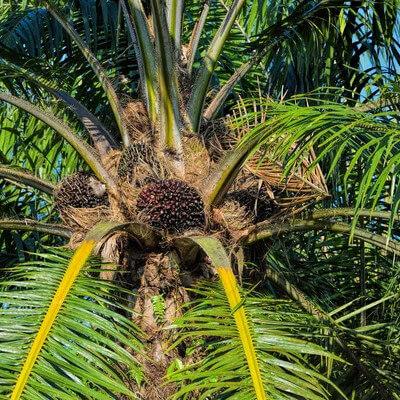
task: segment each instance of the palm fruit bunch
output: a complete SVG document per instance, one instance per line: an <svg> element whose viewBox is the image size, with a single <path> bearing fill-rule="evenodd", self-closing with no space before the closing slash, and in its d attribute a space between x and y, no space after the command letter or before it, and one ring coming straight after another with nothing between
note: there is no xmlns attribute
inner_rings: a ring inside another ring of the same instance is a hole
<svg viewBox="0 0 400 400"><path fill-rule="evenodd" d="M61 210L68 207L79 208L93 208L104 205L108 205L109 202L105 185L98 180L94 175L86 172L77 172L62 180L54 194L54 199L56 207Z"/></svg>
<svg viewBox="0 0 400 400"><path fill-rule="evenodd" d="M138 211L143 213L147 222L154 227L165 229L171 232L181 232L192 229L204 227L205 221L204 205L200 196L196 190L183 181L172 179L160 180L151 183L146 186L139 195L137 201L137 207Z"/></svg>
<svg viewBox="0 0 400 400"><path fill-rule="evenodd" d="M121 179L125 179L131 182L135 176L136 172L136 168L140 165L147 167L151 170L151 165L148 163L156 163L153 150L150 146L142 142L136 142L128 147L122 152L117 171L118 175Z"/></svg>
<svg viewBox="0 0 400 400"><path fill-rule="evenodd" d="M259 191L255 188L250 187L250 188L240 190L230 193L226 196L226 200L235 201L241 206L245 206L244 207L246 211L246 216L251 218L255 224L268 219L278 212L279 208L275 200L271 199L268 195L264 190Z"/></svg>

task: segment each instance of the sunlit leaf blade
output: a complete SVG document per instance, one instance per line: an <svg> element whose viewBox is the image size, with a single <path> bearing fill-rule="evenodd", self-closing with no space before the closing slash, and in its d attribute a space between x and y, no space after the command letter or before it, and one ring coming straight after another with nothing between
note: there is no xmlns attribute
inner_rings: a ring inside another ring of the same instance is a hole
<svg viewBox="0 0 400 400"><path fill-rule="evenodd" d="M193 237L181 240L191 241L198 246L210 257L213 264L217 269L221 281L233 315L239 335L253 384L253 389L257 400L266 400L265 392L261 378L260 369L255 350L252 336L241 297L239 291L235 277L231 268L230 262L224 249L221 242L212 237Z"/></svg>
<svg viewBox="0 0 400 400"><path fill-rule="evenodd" d="M122 116L122 108L112 82L109 78L98 60L83 39L79 35L70 23L65 18L61 10L58 9L57 4L52 1L45 0L41 0L42 3L46 5L50 13L53 15L75 43L84 56L98 78L101 85L106 95L115 117L123 141L126 146L129 145L130 141L127 130L126 124Z"/></svg>
<svg viewBox="0 0 400 400"><path fill-rule="evenodd" d="M232 311L243 347L244 352L246 357L252 379L257 400L266 400L266 396L261 377L260 368L255 350L252 336L243 304L238 288L235 277L231 268L229 267L218 267L217 269L227 297Z"/></svg>
<svg viewBox="0 0 400 400"><path fill-rule="evenodd" d="M133 353L141 350L139 330L122 314L126 307L120 300L121 290L111 283L101 281L93 275L100 266L98 260L91 258L76 279L53 324L31 373L27 378L25 389L20 397L17 392L13 398L32 399L42 399L51 394L51 398L80 399L114 399L116 394L122 393L133 399L134 395L124 377L129 376L138 382L143 378ZM64 250L53 250L46 254L39 254L37 261L16 265L6 281L1 282L0 301L2 305L0 316L0 379L1 383L0 398L9 398L38 330L69 263L71 253Z"/></svg>
<svg viewBox="0 0 400 400"><path fill-rule="evenodd" d="M93 249L95 243L93 240L89 242L84 241L77 250L70 262L67 269L42 322L38 332L34 340L24 363L23 367L11 396L11 400L18 400L21 396L31 373L33 367L36 362L42 348L45 342L57 316L77 276Z"/></svg>
<svg viewBox="0 0 400 400"><path fill-rule="evenodd" d="M152 9L155 34L155 41L157 56L157 79L159 86L159 111L160 141L159 146L164 152L166 158L171 165L175 173L179 176L184 176L184 167L182 155L183 150L179 104L177 73L174 62L175 58L172 44L169 36L168 27L165 15L165 6L156 0L150 0Z"/></svg>
<svg viewBox="0 0 400 400"><path fill-rule="evenodd" d="M374 113L362 111L356 107L324 100L324 93L317 92L307 95L299 96L281 103L268 101L258 110L245 117L252 119L259 117L263 112L266 120L249 131L242 141L242 146L251 141L258 143L253 148L263 150L265 160L278 160L284 164L282 181L300 168L302 162L315 150L316 156L309 166L307 174L311 174L314 169L318 167L319 163L328 159L332 160L326 174L328 178L333 176L342 163L348 163L341 183L346 196L358 167L362 167L362 174L355 183L357 191L355 202L356 213L352 226L354 231L358 218L357 211L367 207L373 210L385 196L384 188L388 185L394 175L398 173L400 166L400 153L399 128L393 118L397 115L397 111L386 110ZM398 189L390 201L392 214L388 231L389 235L399 206ZM238 124L243 123L238 119Z"/></svg>
<svg viewBox="0 0 400 400"><path fill-rule="evenodd" d="M335 355L326 351L311 340L303 340L309 335L307 331L318 327L317 323L305 315L290 301L277 299L267 296L256 296L243 292L244 304L249 320L267 399L296 399L298 395L305 399L319 399L330 398L330 394L343 398L332 385L324 386L328 381L308 360L314 356L339 360ZM198 347L199 351L207 351L204 361L187 366L170 374L168 378L176 382L185 381L173 398L178 399L190 392L197 393L198 399L231 399L252 400L256 398L251 377L246 367L247 361L240 343L240 339L225 292L221 283L202 283L193 291L200 297L191 303L185 315L176 321L176 326L182 329L179 335L180 339L184 338L192 340L194 348Z"/></svg>
<svg viewBox="0 0 400 400"><path fill-rule="evenodd" d="M7 102L29 113L42 121L52 128L70 144L81 156L87 163L100 180L104 181L111 187L115 185L111 177L99 160L95 150L90 146L76 133L60 119L55 117L53 114L15 96L0 91L0 100Z"/></svg>

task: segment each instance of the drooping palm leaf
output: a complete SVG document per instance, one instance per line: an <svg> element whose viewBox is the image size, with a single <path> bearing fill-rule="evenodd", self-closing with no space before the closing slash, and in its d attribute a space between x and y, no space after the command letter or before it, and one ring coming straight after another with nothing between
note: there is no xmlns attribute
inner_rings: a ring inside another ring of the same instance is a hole
<svg viewBox="0 0 400 400"><path fill-rule="evenodd" d="M38 178L28 171L25 171L20 169L9 167L5 165L0 164L0 177L3 178L9 179L12 181L20 182L38 189L48 194L52 194L56 186L52 184L52 183L39 178Z"/></svg>
<svg viewBox="0 0 400 400"><path fill-rule="evenodd" d="M118 96L112 83L98 60L92 52L85 41L80 37L78 33L64 16L55 3L47 0L43 0L42 3L45 4L49 11L65 30L78 47L98 78L107 98L113 112L124 143L127 147L129 145L130 141L127 130L126 124L122 115L122 108Z"/></svg>
<svg viewBox="0 0 400 400"><path fill-rule="evenodd" d="M141 351L140 334L135 326L126 318L121 315L126 306L120 300L121 289L109 282L103 282L94 276L100 267L99 260L91 259L73 285L48 335L31 374L27 375L26 385L20 385L24 389L22 393L15 392L13 398L40 399L50 394L52 398L79 399L93 398L102 399L114 399L113 393L124 393L129 396L135 396L125 382L125 377L129 376L137 381L142 379L140 369L134 357L128 350ZM0 345L2 355L0 359L1 398L9 398L38 329L69 262L70 252L63 250L53 250L45 254L38 254L36 260L16 266L7 280L1 282L0 298L2 306L0 315L2 338ZM46 288L41 284L46 280ZM112 304L114 311L109 308Z"/></svg>
<svg viewBox="0 0 400 400"><path fill-rule="evenodd" d="M28 219L21 220L5 219L0 219L0 231L7 229L11 230L15 230L33 232L38 232L61 236L61 237L66 238L71 238L72 233L69 229L61 225L57 224L49 224L36 221Z"/></svg>
<svg viewBox="0 0 400 400"><path fill-rule="evenodd" d="M339 370L333 368L337 373L335 380L348 396L365 399L378 394L379 398L393 399L398 390L398 374L396 366L399 354L397 340L398 335L397 320L393 313L398 303L395 286L378 285L374 283L377 276L380 281L392 281L396 279L398 267L380 255L374 246L365 245L365 258L367 290L363 293L360 287L360 272L361 263L359 246L349 246L347 240L336 235L323 232L310 235L289 235L274 244L280 251L270 251L266 258L264 274L308 313L314 316L317 320L323 321L336 333L328 348L340 355L350 363ZM365 310L367 316L363 319L362 314ZM325 262L320 262L322 255ZM354 266L349 270L348 265Z"/></svg>
<svg viewBox="0 0 400 400"><path fill-rule="evenodd" d="M316 329L318 325L299 311L291 301L279 300L266 296L255 296L244 292L244 306L251 324L251 330L258 359L261 367L263 383L267 399L294 399L298 395L305 399L314 399L329 398L329 393L334 393L334 387L325 388L322 382L327 381L312 365L311 358L316 355L337 360L339 359L311 341L303 339L309 336L309 330ZM228 300L220 283L202 283L193 291L200 297L190 304L190 308L185 315L176 321L176 326L182 329L179 335L180 339L191 338L193 345L193 350L206 351L206 359L201 363L196 363L171 373L168 378L176 382L185 382L173 398L179 399L186 393L195 392L198 399L206 399L208 395L215 399L256 399L243 349L240 345L239 334L233 320Z"/></svg>
<svg viewBox="0 0 400 400"><path fill-rule="evenodd" d="M4 14L4 23L0 31L1 42L9 48L4 53L2 45L0 51L0 57L24 67L36 74L51 77L53 82L56 82L59 89L71 94L102 121L111 132L115 132L115 121L110 117L111 109L94 73L80 53L74 49L70 39L59 23L54 19L46 9L30 5L24 8L14 7L11 15ZM81 37L89 38L88 46L93 53L101 62L109 77L115 86L115 90L119 91L122 87L135 97L137 96L138 81L137 62L130 39L126 36L125 25L118 25L118 1L102 1L97 4L88 4L81 2L73 4L68 3L69 16L73 22L74 27ZM15 86L15 80L11 76L4 78L10 83ZM113 54L113 61L105 64L102 60L109 59L109 54ZM40 15L41 21L38 25L35 21L36 15ZM125 84L126 77L132 80L129 86ZM22 40L28 42L24 46L20 46ZM44 51L46 55L46 59L41 58ZM14 26L18 27L17 32L13 31ZM6 40L10 34L12 39ZM83 79L86 85L81 85ZM58 3L62 8L63 4Z"/></svg>
<svg viewBox="0 0 400 400"><path fill-rule="evenodd" d="M256 148L262 149L266 160L282 160L284 166L283 177L287 177L297 171L303 161L309 156L311 151L316 150L316 156L308 169L308 175L323 160L328 156L334 154L329 168L326 172L328 178L334 172L342 160L349 159L342 183L346 195L350 177L361 163L363 170L363 174L357 186L355 207L357 211L368 206L371 210L376 207L384 195L385 186L393 174L397 173L399 166L399 154L398 127L392 118L398 113L394 111L383 111L375 113L364 112L352 107L318 99L315 95L297 97L280 104L267 101L266 107L262 112L266 117L265 122L259 124L244 137L243 142L258 141ZM400 193L397 188L392 195L392 216L389 227L389 232L399 206ZM297 103L301 101L315 101L317 105L302 106ZM249 118L257 118L257 112Z"/></svg>
<svg viewBox="0 0 400 400"><path fill-rule="evenodd" d="M237 284L236 279L231 268L230 262L225 250L220 242L216 239L212 237L193 237L189 238L182 238L176 240L177 245L185 245L188 241L191 245L199 246L210 258L217 270L232 312L239 335L243 351L246 359L252 382L252 391L257 400L266 400L265 389L261 377L260 368L254 346L252 334L250 330L246 314Z"/></svg>
<svg viewBox="0 0 400 400"><path fill-rule="evenodd" d="M54 117L54 115L35 106L26 101L14 96L1 92L0 93L0 99L18 107L46 123L50 127L52 128L72 145L87 163L100 180L104 180L112 188L115 184L108 172L99 161L99 157L94 149L89 146L86 142L61 120Z"/></svg>

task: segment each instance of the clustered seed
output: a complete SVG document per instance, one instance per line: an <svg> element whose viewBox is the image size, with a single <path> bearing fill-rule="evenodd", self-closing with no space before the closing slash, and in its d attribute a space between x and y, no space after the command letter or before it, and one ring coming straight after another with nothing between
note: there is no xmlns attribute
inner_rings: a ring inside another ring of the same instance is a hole
<svg viewBox="0 0 400 400"><path fill-rule="evenodd" d="M118 167L118 174L120 178L126 179L131 182L135 173L135 167L140 163L146 163L150 162L154 160L154 154L152 148L145 144L146 143L137 142L128 147L122 152Z"/></svg>
<svg viewBox="0 0 400 400"><path fill-rule="evenodd" d="M278 212L279 210L278 204L265 193L259 193L255 190L251 188L244 190L240 190L230 193L226 196L226 200L236 201L240 206L244 206L246 211L247 216L251 216L255 223L261 222L268 219Z"/></svg>
<svg viewBox="0 0 400 400"><path fill-rule="evenodd" d="M151 183L144 188L138 197L137 202L137 210L143 213L147 221L151 225L159 228L166 229L170 232L181 232L192 229L204 227L205 223L204 205L200 196L194 188L190 186L184 181L171 179L162 181L161 180Z"/></svg>
<svg viewBox="0 0 400 400"><path fill-rule="evenodd" d="M94 174L83 172L79 172L73 174L62 180L59 186L54 193L54 199L56 207L61 210L67 207L80 208L94 208L103 205L108 205L109 203L107 192L103 189L102 191L103 184L95 178Z"/></svg>

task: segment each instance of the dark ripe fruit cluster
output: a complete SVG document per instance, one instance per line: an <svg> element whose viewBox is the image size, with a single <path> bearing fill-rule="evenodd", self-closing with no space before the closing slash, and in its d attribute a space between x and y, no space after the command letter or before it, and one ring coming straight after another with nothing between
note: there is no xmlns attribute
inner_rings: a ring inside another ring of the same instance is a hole
<svg viewBox="0 0 400 400"><path fill-rule="evenodd" d="M251 217L255 223L261 222L268 219L278 212L279 208L276 202L268 196L269 195L262 190L260 194L255 188L249 188L245 190L240 190L230 193L226 196L226 200L232 200L238 202L242 206L244 206L246 211L247 215Z"/></svg>
<svg viewBox="0 0 400 400"><path fill-rule="evenodd" d="M158 181L151 183L144 188L138 197L137 202L137 208L139 212L143 212L148 223L153 226L160 228L166 229L170 232L181 232L192 229L204 227L205 221L204 205L202 199L195 189L183 181L170 179L171 180Z"/></svg>
<svg viewBox="0 0 400 400"><path fill-rule="evenodd" d="M54 198L55 204L58 209L63 209L67 207L80 208L94 208L103 205L108 205L109 202L106 190L104 184L97 180L94 175L84 172L80 172L73 174L62 180L59 186L54 193Z"/></svg>
<svg viewBox="0 0 400 400"><path fill-rule="evenodd" d="M132 181L135 171L135 167L140 163L151 163L154 158L153 150L147 145L145 143L137 142L128 147L122 152L120 160L118 167L118 173L119 177L124 179L128 179L128 181Z"/></svg>

